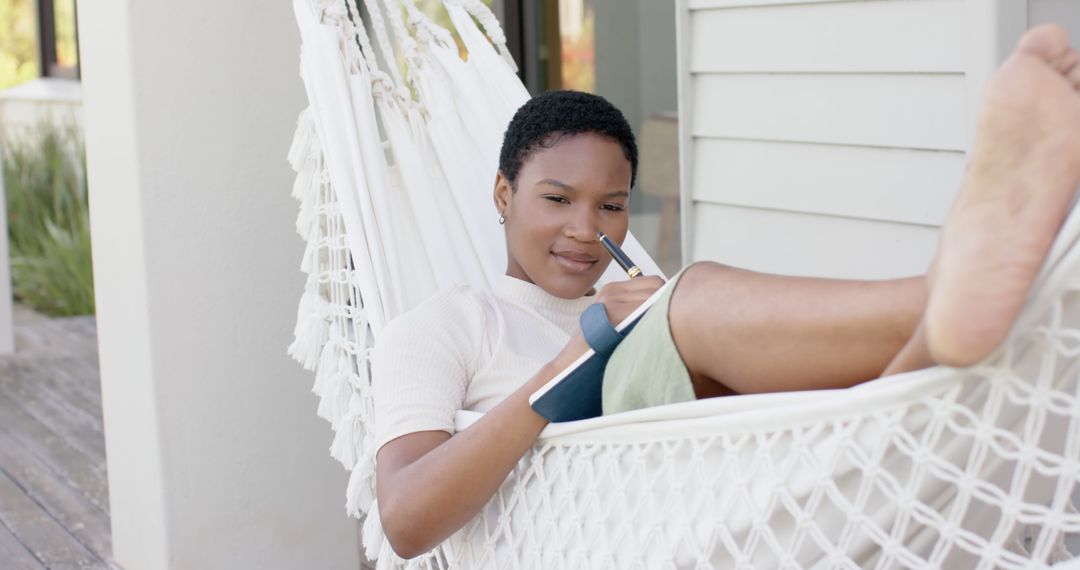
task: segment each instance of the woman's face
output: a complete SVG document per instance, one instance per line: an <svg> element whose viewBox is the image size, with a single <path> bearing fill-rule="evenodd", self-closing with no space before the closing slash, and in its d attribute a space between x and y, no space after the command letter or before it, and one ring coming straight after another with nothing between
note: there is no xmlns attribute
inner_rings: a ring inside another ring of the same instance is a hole
<svg viewBox="0 0 1080 570"><path fill-rule="evenodd" d="M516 192L500 173L496 179L495 206L506 217L505 228L508 251L507 275L536 284L552 295L570 300L589 293L612 259L597 239L597 231L603 232L621 245L628 228L628 206L632 169L619 144L612 139L597 134L585 133L564 137L551 148L537 150L527 157L518 174Z"/></svg>

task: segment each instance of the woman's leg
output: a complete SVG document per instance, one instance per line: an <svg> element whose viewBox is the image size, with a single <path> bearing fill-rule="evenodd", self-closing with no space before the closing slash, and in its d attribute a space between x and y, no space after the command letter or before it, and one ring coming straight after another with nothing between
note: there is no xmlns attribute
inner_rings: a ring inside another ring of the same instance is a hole
<svg viewBox="0 0 1080 570"><path fill-rule="evenodd" d="M1028 33L991 82L980 119L975 146L966 178L943 228L942 238L930 278L875 282L857 282L772 276L706 263L689 268L671 298L669 322L677 350L687 366L699 396L848 386L880 375L925 367L935 362L959 366L973 364L988 355L1008 334L1080 181L1080 58L1069 46L1067 34L1059 27L1044 26Z"/></svg>
<svg viewBox="0 0 1080 570"><path fill-rule="evenodd" d="M690 266L682 276L671 299L669 318L673 341L689 371L699 397L738 393L762 392L845 387L879 376L913 334L925 311L927 295L925 281L922 277L885 281L852 281L768 275L706 262Z"/></svg>

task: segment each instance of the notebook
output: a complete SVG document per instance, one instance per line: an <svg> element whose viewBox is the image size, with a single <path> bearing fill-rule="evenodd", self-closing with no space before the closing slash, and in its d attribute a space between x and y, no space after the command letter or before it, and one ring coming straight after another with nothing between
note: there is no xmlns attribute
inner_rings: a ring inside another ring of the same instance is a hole
<svg viewBox="0 0 1080 570"><path fill-rule="evenodd" d="M529 402L533 409L551 422L565 422L586 419L602 415L602 387L605 368L613 350L600 355L591 348L589 350L530 396ZM613 328L625 338L673 281L670 281L654 293L628 316Z"/></svg>

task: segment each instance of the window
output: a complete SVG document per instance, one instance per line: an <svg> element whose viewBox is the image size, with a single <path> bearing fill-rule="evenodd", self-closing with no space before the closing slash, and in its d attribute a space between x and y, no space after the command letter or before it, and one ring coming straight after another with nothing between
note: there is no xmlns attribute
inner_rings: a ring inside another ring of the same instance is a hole
<svg viewBox="0 0 1080 570"><path fill-rule="evenodd" d="M76 0L37 0L38 8L39 48L42 65L42 75L75 79L79 78L79 66L76 19Z"/></svg>
<svg viewBox="0 0 1080 570"><path fill-rule="evenodd" d="M77 79L79 75L78 45L76 22L76 0L0 0L0 90L43 76Z"/></svg>

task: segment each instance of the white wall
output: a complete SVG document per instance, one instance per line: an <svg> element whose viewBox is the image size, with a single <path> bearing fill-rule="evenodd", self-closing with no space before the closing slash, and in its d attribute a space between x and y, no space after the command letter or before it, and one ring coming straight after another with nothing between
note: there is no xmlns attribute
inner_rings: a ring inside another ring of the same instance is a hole
<svg viewBox="0 0 1080 570"><path fill-rule="evenodd" d="M763 271L848 278L887 278L921 273L926 269L936 245L937 231L962 177L980 94L986 79L1028 25L1048 20L1065 21L1080 33L1080 2L1069 0L975 0L680 0L679 64L683 196L684 250L690 260L711 259Z"/></svg>
<svg viewBox="0 0 1080 570"><path fill-rule="evenodd" d="M297 114L306 104L297 70L299 40L288 3L149 0L145 2L91 2L80 4L79 25L83 71L92 232L114 556L125 569L236 569L355 568L359 566L356 526L343 512L346 473L329 456L330 429L315 413L315 398L308 392L313 379L285 356L304 276L297 270L303 245L292 229L297 206L289 194L293 176L284 160Z"/></svg>

